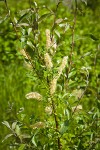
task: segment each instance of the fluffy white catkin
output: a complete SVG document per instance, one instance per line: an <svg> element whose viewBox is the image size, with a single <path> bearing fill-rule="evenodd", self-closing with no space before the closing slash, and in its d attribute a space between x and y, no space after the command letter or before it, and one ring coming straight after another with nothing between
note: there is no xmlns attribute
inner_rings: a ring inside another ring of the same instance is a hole
<svg viewBox="0 0 100 150"><path fill-rule="evenodd" d="M50 86L50 94L53 95L55 93L57 84L57 78L55 78L51 81Z"/></svg>
<svg viewBox="0 0 100 150"><path fill-rule="evenodd" d="M25 95L26 99L36 99L40 101L42 100L42 95L38 94L40 93L35 92L31 92L27 94L26 93L26 97Z"/></svg>
<svg viewBox="0 0 100 150"><path fill-rule="evenodd" d="M58 79L62 73L62 72L65 68L68 61L68 56L64 56L62 60L62 62L58 69Z"/></svg>
<svg viewBox="0 0 100 150"><path fill-rule="evenodd" d="M44 53L44 58L45 64L47 68L47 69L51 69L53 67L52 60L49 54L47 52L45 55Z"/></svg>
<svg viewBox="0 0 100 150"><path fill-rule="evenodd" d="M46 48L49 49L51 45L51 44L50 31L49 29L46 29Z"/></svg>

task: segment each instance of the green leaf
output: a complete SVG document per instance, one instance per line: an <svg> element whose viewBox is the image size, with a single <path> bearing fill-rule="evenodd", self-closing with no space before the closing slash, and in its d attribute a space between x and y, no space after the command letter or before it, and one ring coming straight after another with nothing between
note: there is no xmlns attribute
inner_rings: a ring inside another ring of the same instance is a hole
<svg viewBox="0 0 100 150"><path fill-rule="evenodd" d="M43 15L38 19L38 23L39 22L48 17L52 14L50 13L48 13Z"/></svg>
<svg viewBox="0 0 100 150"><path fill-rule="evenodd" d="M21 144L19 148L17 149L20 150L24 150L24 149L26 145L27 144Z"/></svg>
<svg viewBox="0 0 100 150"><path fill-rule="evenodd" d="M29 28L28 30L28 34L29 36L32 30L32 28Z"/></svg>
<svg viewBox="0 0 100 150"><path fill-rule="evenodd" d="M63 134L66 132L68 127L63 124L61 126L60 133Z"/></svg>
<svg viewBox="0 0 100 150"><path fill-rule="evenodd" d="M32 3L35 8L37 7L37 4L35 0L33 3Z"/></svg>
<svg viewBox="0 0 100 150"><path fill-rule="evenodd" d="M28 134L23 134L21 135L22 139L28 139L32 137Z"/></svg>
<svg viewBox="0 0 100 150"><path fill-rule="evenodd" d="M15 26L19 27L24 26L26 27L30 25L26 23L20 23Z"/></svg>
<svg viewBox="0 0 100 150"><path fill-rule="evenodd" d="M17 122L18 121L12 123L12 129L13 131L16 127Z"/></svg>
<svg viewBox="0 0 100 150"><path fill-rule="evenodd" d="M90 56L91 52L88 52L84 54L83 57L88 56Z"/></svg>
<svg viewBox="0 0 100 150"><path fill-rule="evenodd" d="M62 23L58 25L60 26L58 27L64 27L68 25L66 23Z"/></svg>
<svg viewBox="0 0 100 150"><path fill-rule="evenodd" d="M13 134L9 134L6 136L5 137L2 142L3 142L10 137L14 135Z"/></svg>
<svg viewBox="0 0 100 150"><path fill-rule="evenodd" d="M68 78L70 78L76 74L76 71L73 71L68 74Z"/></svg>
<svg viewBox="0 0 100 150"><path fill-rule="evenodd" d="M2 124L3 124L9 128L10 130L11 128L8 122L7 121L3 121Z"/></svg>
<svg viewBox="0 0 100 150"><path fill-rule="evenodd" d="M84 4L85 3L86 6L87 4L87 0L81 0Z"/></svg>
<svg viewBox="0 0 100 150"><path fill-rule="evenodd" d="M33 49L35 48L31 41L27 41L27 45L31 46L29 47Z"/></svg>
<svg viewBox="0 0 100 150"><path fill-rule="evenodd" d="M35 146L37 147L37 145L35 141L35 137L33 135L32 142L34 145Z"/></svg>
<svg viewBox="0 0 100 150"><path fill-rule="evenodd" d="M21 10L17 13L21 16L23 16L23 15L28 13L30 10L31 9L23 9L25 10Z"/></svg>
<svg viewBox="0 0 100 150"><path fill-rule="evenodd" d="M97 41L100 39L98 38L94 35L91 33L87 34L84 35L87 36L91 38L92 40Z"/></svg>
<svg viewBox="0 0 100 150"><path fill-rule="evenodd" d="M89 34L90 38L94 40L95 41L99 40L97 37L92 34Z"/></svg>
<svg viewBox="0 0 100 150"><path fill-rule="evenodd" d="M20 17L20 18L17 23L17 24L21 22L29 13L28 11L27 13L26 13Z"/></svg>
<svg viewBox="0 0 100 150"><path fill-rule="evenodd" d="M16 125L15 133L16 133L19 137L21 133L19 125Z"/></svg>
<svg viewBox="0 0 100 150"><path fill-rule="evenodd" d="M69 121L70 117L70 111L67 109L65 109L65 112L64 112L68 119Z"/></svg>
<svg viewBox="0 0 100 150"><path fill-rule="evenodd" d="M75 87L77 84L77 82L70 79L69 82L68 86L69 85L71 87Z"/></svg>
<svg viewBox="0 0 100 150"><path fill-rule="evenodd" d="M60 37L60 32L56 30L54 31L56 35L60 38L61 36Z"/></svg>

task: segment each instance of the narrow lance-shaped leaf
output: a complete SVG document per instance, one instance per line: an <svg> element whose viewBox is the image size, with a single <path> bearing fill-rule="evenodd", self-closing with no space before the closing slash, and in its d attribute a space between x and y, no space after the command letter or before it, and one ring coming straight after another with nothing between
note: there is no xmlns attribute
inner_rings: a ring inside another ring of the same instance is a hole
<svg viewBox="0 0 100 150"><path fill-rule="evenodd" d="M2 141L3 142L10 137L14 135L13 134L9 134L6 136L5 137Z"/></svg>
<svg viewBox="0 0 100 150"><path fill-rule="evenodd" d="M88 34L85 34L85 36L90 37L92 40L97 41L100 39L91 33Z"/></svg>
<svg viewBox="0 0 100 150"><path fill-rule="evenodd" d="M37 147L37 145L35 141L35 137L33 135L32 142L34 145L35 146Z"/></svg>
<svg viewBox="0 0 100 150"><path fill-rule="evenodd" d="M25 17L26 19L26 17L29 13L30 12L26 13L22 16L20 18L17 23L18 25Z"/></svg>
<svg viewBox="0 0 100 150"><path fill-rule="evenodd" d="M17 122L13 122L12 126L12 130L14 130L16 126Z"/></svg>
<svg viewBox="0 0 100 150"><path fill-rule="evenodd" d="M15 132L19 137L21 133L20 128L17 124L16 127Z"/></svg>
<svg viewBox="0 0 100 150"><path fill-rule="evenodd" d="M46 18L47 17L48 17L53 14L49 13L48 13L43 15L38 19L38 23L39 22Z"/></svg>
<svg viewBox="0 0 100 150"><path fill-rule="evenodd" d="M7 121L3 121L2 124L3 124L9 128L10 130L11 128L8 122Z"/></svg>

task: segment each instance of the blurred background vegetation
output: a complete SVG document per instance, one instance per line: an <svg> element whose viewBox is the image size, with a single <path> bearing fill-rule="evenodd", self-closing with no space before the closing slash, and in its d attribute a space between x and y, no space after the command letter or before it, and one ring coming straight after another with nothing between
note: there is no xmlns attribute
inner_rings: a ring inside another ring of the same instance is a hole
<svg viewBox="0 0 100 150"><path fill-rule="evenodd" d="M0 137L1 141L2 141L4 137L8 132L8 130L3 126L1 122L5 120L16 120L17 117L19 117L15 115L20 112L23 107L25 107L25 112L26 112L28 116L30 116L33 108L30 108L30 103L29 101L26 105L25 98L25 94L32 90L32 83L30 79L28 78L27 71L24 66L23 59L19 52L19 46L16 42L16 37L11 24L8 23L10 22L9 17L7 20L7 11L3 0L1 1L0 2ZM100 43L97 41L100 37L100 5L100 1L98 0L88 0L88 3L86 7L84 7L82 14L78 14L78 27L76 28L76 32L81 35L88 35L90 39L87 39L83 41L83 42L81 47L81 41L79 44L77 41L77 45L80 49L79 54L81 56L88 51L95 55L96 55L96 53L98 58L96 63L97 63L96 67L92 71L90 75L90 78L92 78L86 97L87 101L85 102L84 103L84 107L89 110L91 106L91 109L95 104L99 109L100 107L100 97L98 93L100 92L100 86L99 81L96 84L96 77L98 77L98 81L100 78L100 74L99 70L100 62ZM18 1L7 0L11 13L12 19L16 15L18 11L24 9L29 8L30 5L28 0L16 0ZM36 2L40 5L46 4L49 8L50 7L54 8L55 6L56 1L52 0L48 0L48 5L46 0L40 0L42 1L37 0ZM0 144L0 149L3 150L7 150L7 146L8 142L7 140L4 144ZM89 60L91 66L94 65L94 57L95 56L91 55L91 59L90 61L88 57L87 62ZM64 7L62 9L66 10L66 6L62 6ZM98 50L99 52L97 52L97 48ZM70 13L69 16L70 18ZM95 71L96 68L96 72Z"/></svg>

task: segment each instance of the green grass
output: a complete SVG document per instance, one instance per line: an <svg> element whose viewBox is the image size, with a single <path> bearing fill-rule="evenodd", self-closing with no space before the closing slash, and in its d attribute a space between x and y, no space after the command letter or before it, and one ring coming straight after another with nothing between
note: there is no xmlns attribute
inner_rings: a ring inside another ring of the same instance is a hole
<svg viewBox="0 0 100 150"><path fill-rule="evenodd" d="M11 119L15 120L16 119L16 115L19 110L19 108L24 106L25 104L25 93L26 93L28 88L28 84L26 78L26 74L25 70L22 65L22 61L20 64L16 63L14 63L7 65L0 65L0 108L0 124L3 120L7 120ZM0 135L0 139L3 140L4 136L6 133L7 132L5 127L2 125L0 125Z"/></svg>

